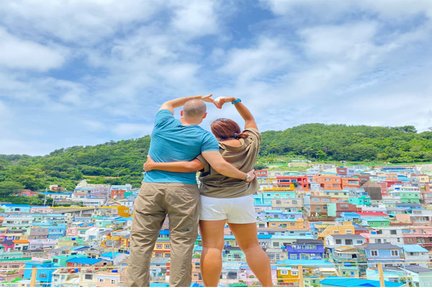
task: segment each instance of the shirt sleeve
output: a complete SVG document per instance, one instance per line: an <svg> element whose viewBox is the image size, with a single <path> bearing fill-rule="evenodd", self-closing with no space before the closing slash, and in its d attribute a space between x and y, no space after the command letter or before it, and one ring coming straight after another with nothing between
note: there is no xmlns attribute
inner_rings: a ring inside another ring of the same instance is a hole
<svg viewBox="0 0 432 288"><path fill-rule="evenodd" d="M261 139L261 135L259 131L257 129L253 128L248 128L244 130L248 133L248 138L249 138L253 141L260 143Z"/></svg>
<svg viewBox="0 0 432 288"><path fill-rule="evenodd" d="M209 164L201 154L195 159L197 159L202 163L204 168L201 170L200 171L200 172L205 173L207 173L208 174L210 170L210 166Z"/></svg>
<svg viewBox="0 0 432 288"><path fill-rule="evenodd" d="M166 109L162 109L158 111L155 118L155 127L159 127L163 125L169 121L174 119L172 112Z"/></svg>
<svg viewBox="0 0 432 288"><path fill-rule="evenodd" d="M202 146L201 147L201 152L210 151L219 151L219 144L215 137L211 134L208 132L207 132L204 137Z"/></svg>

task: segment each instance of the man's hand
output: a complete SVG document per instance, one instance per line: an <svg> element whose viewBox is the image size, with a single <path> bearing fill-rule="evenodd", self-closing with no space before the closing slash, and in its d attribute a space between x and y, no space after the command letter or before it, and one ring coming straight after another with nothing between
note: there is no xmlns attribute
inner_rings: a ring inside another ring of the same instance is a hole
<svg viewBox="0 0 432 288"><path fill-rule="evenodd" d="M144 163L143 168L146 172L149 171L153 170L154 168L154 163L155 163L151 157L149 156L151 155L147 155L147 161Z"/></svg>
<svg viewBox="0 0 432 288"><path fill-rule="evenodd" d="M224 96L222 97L217 97L214 101L215 106L219 109L222 109L222 107L225 103L234 101L236 98L234 97Z"/></svg>
<svg viewBox="0 0 432 288"><path fill-rule="evenodd" d="M213 97L212 99L212 94L207 94L209 95L201 96L201 98L199 98L205 102L211 103L215 103Z"/></svg>

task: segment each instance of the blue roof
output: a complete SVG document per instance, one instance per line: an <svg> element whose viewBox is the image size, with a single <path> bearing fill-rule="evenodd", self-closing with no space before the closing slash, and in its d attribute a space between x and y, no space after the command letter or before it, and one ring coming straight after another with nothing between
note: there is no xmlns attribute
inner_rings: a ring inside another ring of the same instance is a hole
<svg viewBox="0 0 432 288"><path fill-rule="evenodd" d="M93 265L98 263L102 261L102 259L96 258L87 258L84 257L80 258L73 258L66 261L68 263L82 264L87 265Z"/></svg>
<svg viewBox="0 0 432 288"><path fill-rule="evenodd" d="M272 237L272 235L268 234L259 234L257 235L258 239L271 239Z"/></svg>
<svg viewBox="0 0 432 288"><path fill-rule="evenodd" d="M40 192L40 194L47 195L70 195L74 192Z"/></svg>
<svg viewBox="0 0 432 288"><path fill-rule="evenodd" d="M346 217L359 217L361 216L357 213L353 212L343 212L342 211L341 216Z"/></svg>
<svg viewBox="0 0 432 288"><path fill-rule="evenodd" d="M101 257L109 258L112 259L118 256L119 255L123 254L124 253L116 252L108 252L101 254Z"/></svg>
<svg viewBox="0 0 432 288"><path fill-rule="evenodd" d="M328 277L320 281L320 284L325 285L339 287L380 287L380 282L377 280L372 280L356 278L333 277L332 277ZM399 287L405 285L402 283L400 283L385 281L385 286L388 287Z"/></svg>
<svg viewBox="0 0 432 288"><path fill-rule="evenodd" d="M150 285L150 287L169 287L169 284L168 283L160 282L151 282Z"/></svg>
<svg viewBox="0 0 432 288"><path fill-rule="evenodd" d="M427 253L428 251L428 250L424 248L419 245L415 244L416 245L402 245L402 247L405 252L416 253Z"/></svg>
<svg viewBox="0 0 432 288"><path fill-rule="evenodd" d="M89 246L77 246L75 247L74 247L70 250L77 251L84 250L90 248Z"/></svg>

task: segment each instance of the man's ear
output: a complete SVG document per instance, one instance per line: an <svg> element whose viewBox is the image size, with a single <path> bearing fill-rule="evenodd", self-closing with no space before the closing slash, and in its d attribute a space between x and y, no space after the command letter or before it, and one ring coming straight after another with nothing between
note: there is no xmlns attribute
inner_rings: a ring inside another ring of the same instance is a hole
<svg viewBox="0 0 432 288"><path fill-rule="evenodd" d="M205 119L207 115L207 111L206 114L205 112L202 118L203 119Z"/></svg>
<svg viewBox="0 0 432 288"><path fill-rule="evenodd" d="M184 115L184 111L182 109L180 112L181 117L185 116Z"/></svg>

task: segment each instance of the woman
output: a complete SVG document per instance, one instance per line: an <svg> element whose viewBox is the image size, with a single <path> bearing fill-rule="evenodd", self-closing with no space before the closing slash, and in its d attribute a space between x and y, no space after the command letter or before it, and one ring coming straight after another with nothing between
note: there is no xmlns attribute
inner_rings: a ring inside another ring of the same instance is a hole
<svg viewBox="0 0 432 288"><path fill-rule="evenodd" d="M269 258L260 246L257 238L256 215L254 206L253 194L258 190L258 184L256 179L250 183L236 179L226 177L213 170L201 157L202 162L198 159L188 162L172 162L168 163L154 162L150 159L145 163L145 170L164 170L174 172L188 172L202 170L200 177L201 206L200 221L200 228L203 246L203 251L201 257L201 271L205 286L217 286L219 281L222 268L222 253L224 246L224 227L227 222L234 235L239 246L245 254L248 265L255 274L263 286L272 286L271 271ZM240 99L232 97L221 97L215 100L215 105L220 109L226 102L231 102L245 121L245 127L242 132L237 123L229 119L217 119L211 125L212 132L220 143L220 150L224 159L242 171L250 171L255 165L261 138L254 118L246 106L242 104Z"/></svg>

